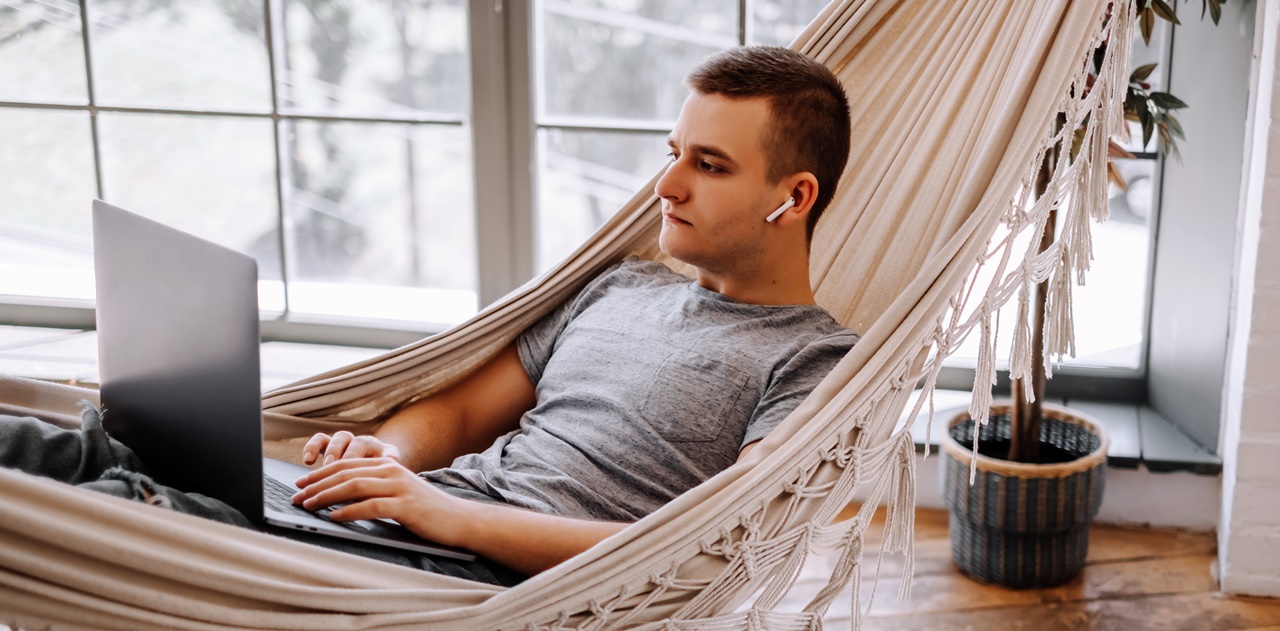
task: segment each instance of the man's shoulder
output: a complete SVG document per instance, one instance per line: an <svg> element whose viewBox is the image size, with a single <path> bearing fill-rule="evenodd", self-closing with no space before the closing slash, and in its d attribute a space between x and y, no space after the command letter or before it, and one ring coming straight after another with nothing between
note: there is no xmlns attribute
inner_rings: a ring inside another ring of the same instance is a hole
<svg viewBox="0 0 1280 631"><path fill-rule="evenodd" d="M798 354L802 349L810 353L832 354L843 357L860 339L859 334L841 324L828 312L820 307L816 307L809 311L797 322L794 334L795 345L791 348Z"/></svg>

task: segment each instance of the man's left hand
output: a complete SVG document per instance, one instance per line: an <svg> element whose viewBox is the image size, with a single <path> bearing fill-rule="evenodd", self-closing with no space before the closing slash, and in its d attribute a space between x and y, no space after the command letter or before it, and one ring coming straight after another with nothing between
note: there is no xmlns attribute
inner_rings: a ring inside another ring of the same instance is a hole
<svg viewBox="0 0 1280 631"><path fill-rule="evenodd" d="M462 544L460 528L465 507L461 500L439 490L390 457L337 460L300 478L296 482L301 489L292 500L309 510L317 510L338 504L347 504L332 511L329 516L336 521L369 520L383 518L395 520L419 536L442 544L456 546Z"/></svg>

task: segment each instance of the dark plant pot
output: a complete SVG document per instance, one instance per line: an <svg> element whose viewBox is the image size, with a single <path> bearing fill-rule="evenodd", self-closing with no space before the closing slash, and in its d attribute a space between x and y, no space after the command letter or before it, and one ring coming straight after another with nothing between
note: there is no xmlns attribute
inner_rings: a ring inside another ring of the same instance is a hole
<svg viewBox="0 0 1280 631"><path fill-rule="evenodd" d="M944 440L944 499L950 514L949 527L953 559L961 571L978 581L1011 588L1053 587L1071 580L1081 571L1087 553L1090 525L1101 503L1105 482L1107 437L1100 424L1068 408L1045 404L1040 436L1042 455L1055 457L1060 462L1033 464L1013 462L997 457L1007 454L1011 431L1009 403L992 405L990 422L980 429L975 482L970 485L974 424L966 411L951 419Z"/></svg>

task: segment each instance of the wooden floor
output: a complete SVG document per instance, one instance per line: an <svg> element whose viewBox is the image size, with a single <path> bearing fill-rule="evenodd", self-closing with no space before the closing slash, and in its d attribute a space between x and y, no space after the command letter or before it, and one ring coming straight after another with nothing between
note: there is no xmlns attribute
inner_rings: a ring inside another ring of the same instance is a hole
<svg viewBox="0 0 1280 631"><path fill-rule="evenodd" d="M1213 534L1132 528L1095 526L1091 536L1089 555L1082 575L1062 587L1036 590L1010 590L980 584L960 574L951 561L945 511L918 509L916 516L916 564L910 602L898 601L897 592L903 569L900 555L885 556L872 608L863 628L869 630L999 630L1003 631L1116 630L1206 631L1213 630L1280 630L1280 600L1234 597L1219 594L1211 569L1216 557L1216 540ZM816 593L829 574L823 574L834 560L816 556L806 567L789 600ZM848 628L851 605L847 593L833 604L824 622L827 629ZM879 550L879 528L867 537L863 597L870 596L874 559Z"/></svg>

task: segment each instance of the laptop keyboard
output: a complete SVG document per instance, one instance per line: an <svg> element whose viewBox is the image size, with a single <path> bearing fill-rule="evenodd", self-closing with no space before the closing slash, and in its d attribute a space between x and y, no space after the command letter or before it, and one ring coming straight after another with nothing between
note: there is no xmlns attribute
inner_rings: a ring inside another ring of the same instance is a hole
<svg viewBox="0 0 1280 631"><path fill-rule="evenodd" d="M313 517L318 517L330 521L329 514L334 507L329 507L316 511L310 511L292 502L292 496L298 492L297 488L291 489L271 476L264 476L264 504L268 507L278 511Z"/></svg>

